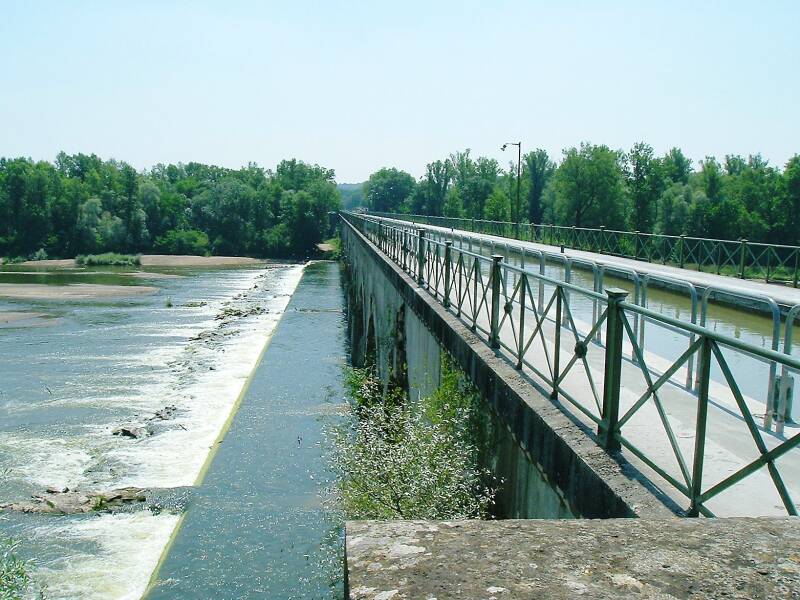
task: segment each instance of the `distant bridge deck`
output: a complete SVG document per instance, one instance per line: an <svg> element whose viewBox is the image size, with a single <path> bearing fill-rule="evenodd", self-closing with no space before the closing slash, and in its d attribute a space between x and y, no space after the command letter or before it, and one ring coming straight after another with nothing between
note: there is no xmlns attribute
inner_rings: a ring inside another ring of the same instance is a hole
<svg viewBox="0 0 800 600"><path fill-rule="evenodd" d="M627 314L620 321L617 341L623 357L616 374L608 372L608 317L612 307L605 294L554 281L504 261L492 267L492 259L482 255L487 248L473 248L476 238L503 250L506 243L536 252L559 252L550 246L428 225L423 262L418 255L419 238L407 221L371 217L359 223L376 246L419 281L421 273L425 289L480 334L537 386L549 392L563 410L588 427L607 427L608 378L617 378L618 425L611 426L625 456L653 481L671 484L662 488L675 499L695 498L688 510L708 514L746 516L796 514L800 495L800 435L790 422L782 433L771 432L764 422L764 400L741 391L747 377L737 371L738 354L753 355L796 374L800 365L796 359L737 342L700 327L688 325L623 301L618 310ZM645 273L666 274L672 279L739 293L744 286L755 295L767 294L785 306L800 303L800 290L650 264L628 259L571 250L564 255ZM645 321L651 329L681 330L688 336L684 352L679 357L666 355L657 345L645 350L642 334ZM492 268L498 268L498 282L493 286ZM770 387L778 370L772 367ZM583 298L583 313L576 301Z"/></svg>

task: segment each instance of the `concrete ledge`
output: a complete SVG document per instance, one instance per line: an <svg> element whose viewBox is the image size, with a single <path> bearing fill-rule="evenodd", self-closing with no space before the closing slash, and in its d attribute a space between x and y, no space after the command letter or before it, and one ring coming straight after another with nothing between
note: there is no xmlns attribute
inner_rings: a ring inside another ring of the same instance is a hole
<svg viewBox="0 0 800 600"><path fill-rule="evenodd" d="M538 464L549 483L560 490L574 515L587 518L642 517L671 518L675 513L664 505L665 500L619 453L614 458L597 445L590 432L579 426L549 400L546 394L523 376L456 317L448 311L364 236L345 221L343 225L344 249L351 242L368 254L390 283L448 353L452 355L508 429L521 448Z"/></svg>
<svg viewBox="0 0 800 600"><path fill-rule="evenodd" d="M677 519L670 521L635 519L579 520L433 521L347 522L346 527L346 555L349 598L366 600L437 599L486 599L659 598L740 598L755 599L800 598L800 518Z"/></svg>

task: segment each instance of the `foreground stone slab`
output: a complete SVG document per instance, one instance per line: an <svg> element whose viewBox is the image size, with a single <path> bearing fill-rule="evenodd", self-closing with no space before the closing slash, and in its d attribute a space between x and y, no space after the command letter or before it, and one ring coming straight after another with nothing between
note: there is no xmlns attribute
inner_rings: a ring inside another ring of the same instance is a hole
<svg viewBox="0 0 800 600"><path fill-rule="evenodd" d="M586 520L426 521L353 521L346 523L346 554L349 595L350 599L388 600L414 599L441 600L454 598L504 600L542 598L552 599L593 598L743 598L800 598L800 517L778 518L680 519L660 520L628 519Z"/></svg>

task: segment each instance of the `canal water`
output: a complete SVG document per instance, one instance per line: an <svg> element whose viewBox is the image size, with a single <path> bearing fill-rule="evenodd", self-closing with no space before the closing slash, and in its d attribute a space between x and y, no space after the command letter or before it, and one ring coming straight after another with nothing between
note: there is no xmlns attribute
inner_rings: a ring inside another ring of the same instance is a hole
<svg viewBox="0 0 800 600"><path fill-rule="evenodd" d="M19 554L34 561L34 578L45 588L47 598L134 599L142 596L161 557L166 556L161 572L173 567L165 550L176 531L192 531L192 507L209 505L205 487L195 488L218 446L217 460L225 456L225 442L216 444L305 271L302 264L270 264L266 268L170 269L130 272L108 269L27 273L0 271L1 284L39 283L61 290L65 284L83 283L120 286L150 286L150 293L118 297L88 297L77 301L59 296L0 301L0 503L19 502L50 487L97 492L128 486L158 489L157 500L140 510L61 516L6 511L0 518L0 535L20 540ZM306 503L306 515L314 515L336 547L335 530L327 514L307 496L308 490L294 484L325 480L318 473L316 438L308 426L291 433L295 446L267 448L264 440L251 439L265 455L276 460L279 453L303 450L301 471L293 474L287 461L282 476L270 480ZM311 372L321 374L322 359L312 364L296 361L283 367L281 383L286 384ZM250 493L238 486L229 506L216 497L216 508L251 506L257 482L250 481ZM151 434L138 440L111 434L115 428L132 424L147 427ZM329 368L329 391L319 406L333 405L338 393L339 371ZM286 343L320 344L319 330L311 328ZM338 284L338 265L308 266L309 282L335 270ZM337 287L329 286L321 296L337 303ZM299 411L313 412L312 407L280 397ZM25 313L22 319L3 321L2 314ZM206 482L219 482L211 467ZM287 524L290 510L274 520ZM185 549L178 534L172 547ZM330 313L341 322L340 307ZM323 334L336 342L335 330ZM297 572L284 575L294 582ZM293 308L297 316L310 314Z"/></svg>

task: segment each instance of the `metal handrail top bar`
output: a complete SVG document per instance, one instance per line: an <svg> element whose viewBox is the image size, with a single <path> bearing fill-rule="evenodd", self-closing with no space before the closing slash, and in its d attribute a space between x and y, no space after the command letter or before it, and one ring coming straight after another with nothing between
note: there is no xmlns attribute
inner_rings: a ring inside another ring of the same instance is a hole
<svg viewBox="0 0 800 600"><path fill-rule="evenodd" d="M632 235L659 237L677 240L682 238L686 240L738 244L742 240L697 237L685 235L665 234L650 232L634 231L611 229L602 227L596 228L539 223L520 223L524 225L532 227L561 229L571 231L601 232L610 233ZM507 221L500 221L485 219L472 219L461 217L450 217L414 214L388 213L366 213L385 218L391 218L402 220L415 218L424 219L446 219L456 221L497 224L514 226L517 222ZM800 246L765 242L748 241L748 245L756 245L800 250Z"/></svg>
<svg viewBox="0 0 800 600"><path fill-rule="evenodd" d="M584 287L571 283L563 281L505 262L503 262L502 268L521 274L524 274L544 283L555 286L559 286L567 290L582 294L588 297L604 301L608 299L606 296ZM492 258L453 246L452 250L468 256L476 258L488 264L492 264ZM426 243L436 245L444 248L447 244L432 239L426 238ZM412 237L417 239L418 235L412 231L405 232ZM389 228L399 231L404 231L390 225ZM514 249L521 249L521 246L513 246ZM381 221L373 221L370 221L378 223Z"/></svg>
<svg viewBox="0 0 800 600"><path fill-rule="evenodd" d="M571 283L556 279L550 277L528 269L507 263L502 263L501 268L531 277L541 282L560 287L566 290L575 292L583 295L587 297L605 301L607 300L607 296L584 287Z"/></svg>
<svg viewBox="0 0 800 600"><path fill-rule="evenodd" d="M591 268L600 267L620 273L633 274L642 277L646 276L652 282L661 282L673 284L677 281L682 281L668 274L645 272L640 272L633 268L619 265L611 265L600 260L594 260L578 256L570 256L569 259L575 264L587 266ZM792 306L783 302L779 302L767 294L745 290L727 290L720 288L720 292L728 295L746 298L753 300L772 301L784 306ZM536 249L528 249L516 243L503 242L506 246L519 252L535 251L555 260L562 260L564 254ZM392 221L403 221L390 217L371 217L372 222L378 222L382 219ZM514 242L520 242L512 238L506 238L492 234L479 234L491 238L510 239ZM434 225L426 224L427 227L441 227ZM476 233L465 230L468 235ZM785 246L789 248L796 248L791 246Z"/></svg>
<svg viewBox="0 0 800 600"><path fill-rule="evenodd" d="M620 301L620 305L624 310L643 315L653 320L668 324L680 329L705 337L741 351L800 370L800 359L781 352L756 346L716 332L707 327L681 321L646 308L626 301ZM584 295L606 301L606 296L583 287L557 280L533 271L503 263L503 267L555 286L559 286ZM491 263L491 258L481 255L470 254ZM379 222L372 219L363 219L372 222ZM427 240L433 243L442 244L433 240Z"/></svg>
<svg viewBox="0 0 800 600"><path fill-rule="evenodd" d="M725 345L763 358L767 360L782 363L792 368L800 370L800 359L791 356L781 352L753 345L714 331L704 326L694 324L679 320L623 300L620 305L623 309L643 315L653 320L659 321L716 341Z"/></svg>

